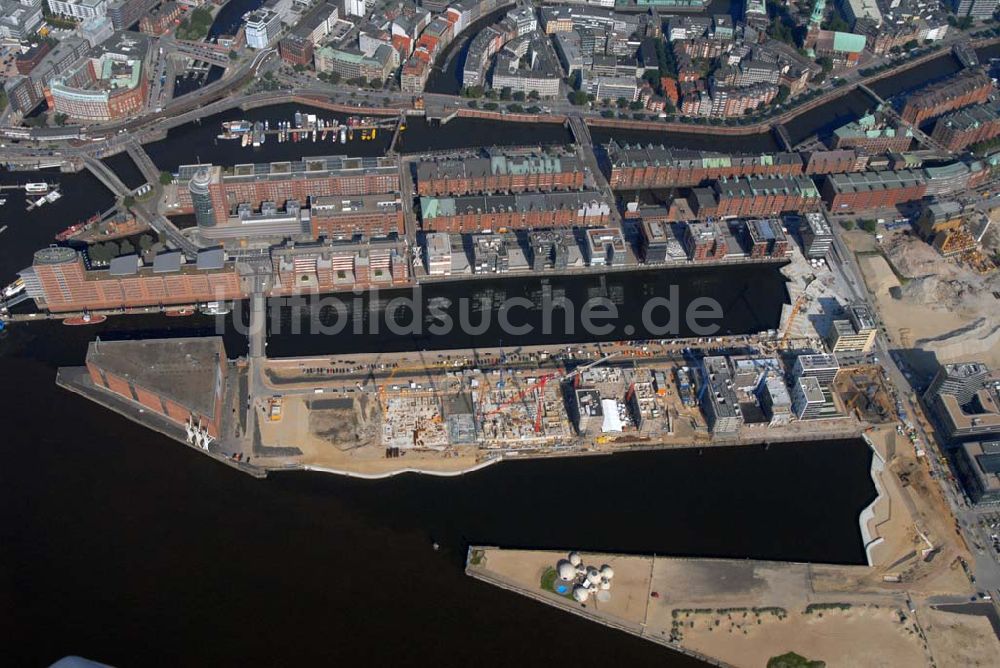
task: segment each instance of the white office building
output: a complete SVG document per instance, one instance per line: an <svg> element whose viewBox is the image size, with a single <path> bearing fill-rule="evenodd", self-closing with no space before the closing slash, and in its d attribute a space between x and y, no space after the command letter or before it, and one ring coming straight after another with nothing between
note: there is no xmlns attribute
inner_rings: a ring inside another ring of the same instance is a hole
<svg viewBox="0 0 1000 668"><path fill-rule="evenodd" d="M280 16L274 11L263 9L251 13L247 19L245 33L247 46L254 49L266 49L277 37L281 28Z"/></svg>
<svg viewBox="0 0 1000 668"><path fill-rule="evenodd" d="M47 0L49 8L52 13L60 16L83 20L106 15L107 11L106 0Z"/></svg>
<svg viewBox="0 0 1000 668"><path fill-rule="evenodd" d="M365 17L367 9L365 0L343 0L344 9L346 16L352 16Z"/></svg>

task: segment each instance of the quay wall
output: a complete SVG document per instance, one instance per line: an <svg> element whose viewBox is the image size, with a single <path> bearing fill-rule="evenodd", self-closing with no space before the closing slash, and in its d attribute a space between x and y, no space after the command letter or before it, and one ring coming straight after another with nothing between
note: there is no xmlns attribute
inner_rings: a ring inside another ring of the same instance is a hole
<svg viewBox="0 0 1000 668"><path fill-rule="evenodd" d="M872 451L873 455L869 473L876 490L876 498L861 511L859 518L859 522L868 565L874 567L873 551L876 546L884 541L881 536L873 536L868 524L876 517L875 507L884 497L888 503L888 498L881 480L881 475L885 467L885 462L882 456L866 434L862 434L862 438Z"/></svg>

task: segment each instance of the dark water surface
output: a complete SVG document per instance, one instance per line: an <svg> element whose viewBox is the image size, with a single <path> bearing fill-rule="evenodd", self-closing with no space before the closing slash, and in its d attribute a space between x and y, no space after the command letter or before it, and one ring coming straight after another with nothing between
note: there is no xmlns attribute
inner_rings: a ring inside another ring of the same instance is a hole
<svg viewBox="0 0 1000 668"><path fill-rule="evenodd" d="M461 569L468 544L857 563L864 559L856 517L875 494L867 472L871 455L860 441L617 455L612 457L506 463L455 480L408 476L374 482L316 474L281 474L258 482L53 386L54 365L80 362L88 335L83 329L42 323L16 329L0 342L0 402L19 411L0 445L6 463L0 469L0 636L7 638L5 665L39 666L72 652L119 665L300 665L306 662L387 665L567 665L609 665L696 665L665 648L595 625L465 577Z"/></svg>
<svg viewBox="0 0 1000 668"><path fill-rule="evenodd" d="M693 332L685 315L694 301L706 297L719 305L722 318L699 320L693 325L718 325L713 334L750 334L778 327L782 305L788 302L785 280L777 265L643 270L609 274L462 281L424 285L418 290L379 290L373 311L372 293L357 297L349 293L306 302L299 307L287 302L270 301L272 309L280 308L280 319L272 313L268 355L278 357L374 351L436 350L565 343L699 336L710 332ZM652 327L666 327L671 313L678 313L677 329L664 333L647 329L642 310L655 298L662 300L647 318ZM590 317L591 324L612 326L608 331L596 332L584 326L583 314L587 303L614 318ZM542 306L547 298L553 303L563 297L572 307L568 309L552 309L551 326L546 334ZM528 334L518 335L516 329L505 329L497 311L505 304L510 309L506 316L511 325L531 327ZM453 325L443 333L437 326L446 320L435 311L446 316Z"/></svg>

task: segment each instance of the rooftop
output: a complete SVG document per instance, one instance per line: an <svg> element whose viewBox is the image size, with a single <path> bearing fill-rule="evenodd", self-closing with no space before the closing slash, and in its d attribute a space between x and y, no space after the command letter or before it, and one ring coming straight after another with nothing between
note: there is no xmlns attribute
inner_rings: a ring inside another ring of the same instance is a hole
<svg viewBox="0 0 1000 668"><path fill-rule="evenodd" d="M216 397L222 380L218 374L218 363L226 358L222 337L190 337L192 338L109 341L96 340L88 345L87 363L119 376L160 396L178 403L206 416L215 416Z"/></svg>

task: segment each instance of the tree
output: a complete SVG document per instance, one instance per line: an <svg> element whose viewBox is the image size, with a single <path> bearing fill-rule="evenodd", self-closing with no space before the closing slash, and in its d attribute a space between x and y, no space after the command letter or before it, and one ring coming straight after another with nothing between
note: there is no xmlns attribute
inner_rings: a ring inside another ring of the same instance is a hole
<svg viewBox="0 0 1000 668"><path fill-rule="evenodd" d="M120 246L120 251L121 255L129 255L135 253L135 248L131 242L127 239L121 241Z"/></svg>
<svg viewBox="0 0 1000 668"><path fill-rule="evenodd" d="M783 104L787 101L790 93L790 89L784 85L779 85L778 91L774 99L774 104L778 105Z"/></svg>
<svg viewBox="0 0 1000 668"><path fill-rule="evenodd" d="M67 114L59 112L54 115L53 119L56 125L60 126L64 126L69 118Z"/></svg>
<svg viewBox="0 0 1000 668"><path fill-rule="evenodd" d="M127 208L131 208L135 204L135 200L134 196L130 195L124 196L122 201L124 206Z"/></svg>
<svg viewBox="0 0 1000 668"><path fill-rule="evenodd" d="M506 87L506 86L501 89L500 95L500 99L504 101L510 100L512 96L512 91L511 87Z"/></svg>
<svg viewBox="0 0 1000 668"><path fill-rule="evenodd" d="M161 185L169 185L173 182L173 178L172 174L168 171L161 171L159 177L159 181Z"/></svg>
<svg viewBox="0 0 1000 668"><path fill-rule="evenodd" d="M230 50L228 54L229 59L234 61L239 59L239 53L235 50Z"/></svg>
<svg viewBox="0 0 1000 668"><path fill-rule="evenodd" d="M301 73L306 71L306 66L300 63L296 63L293 67L293 70L297 73Z"/></svg>
<svg viewBox="0 0 1000 668"><path fill-rule="evenodd" d="M540 95L538 91L537 90L533 90L528 93L528 98L531 100L538 100L540 99Z"/></svg>
<svg viewBox="0 0 1000 668"><path fill-rule="evenodd" d="M499 107L498 103L492 102L488 102L483 104L483 108L490 111L494 111L498 109Z"/></svg>
<svg viewBox="0 0 1000 668"><path fill-rule="evenodd" d="M572 104L576 106L580 106L585 105L588 101L588 97L586 93L578 90L579 91L573 91L569 96L569 100Z"/></svg>
<svg viewBox="0 0 1000 668"><path fill-rule="evenodd" d="M524 109L519 103L513 103L507 106L507 110L513 113L522 113Z"/></svg>
<svg viewBox="0 0 1000 668"><path fill-rule="evenodd" d="M839 9L835 6L833 6L833 10L829 15L826 21L823 22L822 27L827 30L842 32L850 32L850 26L842 16Z"/></svg>
<svg viewBox="0 0 1000 668"><path fill-rule="evenodd" d="M513 101L522 102L526 99L526 94L522 91L517 91L513 93L512 97Z"/></svg>
<svg viewBox="0 0 1000 668"><path fill-rule="evenodd" d="M154 244L154 240L149 234L144 234L139 237L138 243L141 250L145 252L149 250Z"/></svg>
<svg viewBox="0 0 1000 668"><path fill-rule="evenodd" d="M616 102L617 105L619 109L623 109L627 107L629 105L629 101L625 98L623 97L619 97Z"/></svg>
<svg viewBox="0 0 1000 668"><path fill-rule="evenodd" d="M648 83L654 90L658 94L662 94L662 85L660 76L658 71L648 70L642 74L642 79Z"/></svg>
<svg viewBox="0 0 1000 668"><path fill-rule="evenodd" d="M855 225L854 221L848 220L843 220L839 222L842 228L849 231L854 229Z"/></svg>
<svg viewBox="0 0 1000 668"><path fill-rule="evenodd" d="M106 245L102 243L90 246L88 250L88 255L92 263L97 264L102 264L110 260L111 258Z"/></svg>
<svg viewBox="0 0 1000 668"><path fill-rule="evenodd" d="M478 102L475 100L472 100L468 101L467 106L472 109L474 109L478 108Z"/></svg>
<svg viewBox="0 0 1000 668"><path fill-rule="evenodd" d="M628 105L630 110L634 111L638 111L644 109L644 105L642 101L638 100L632 102Z"/></svg>
<svg viewBox="0 0 1000 668"><path fill-rule="evenodd" d="M821 66L823 75L827 74L831 71L833 66L833 62L831 58L827 56L823 56L816 59L817 64Z"/></svg>
<svg viewBox="0 0 1000 668"><path fill-rule="evenodd" d="M871 234L875 234L877 230L877 221L870 219L865 219L860 221L859 225L862 230Z"/></svg>

